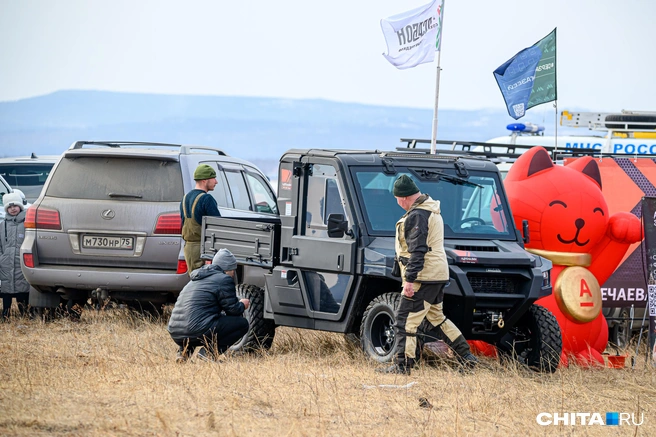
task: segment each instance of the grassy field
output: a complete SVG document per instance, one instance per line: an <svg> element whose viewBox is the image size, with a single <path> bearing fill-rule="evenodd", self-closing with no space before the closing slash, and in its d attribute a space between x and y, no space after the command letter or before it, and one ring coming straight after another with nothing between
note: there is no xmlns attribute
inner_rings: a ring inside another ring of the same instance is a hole
<svg viewBox="0 0 656 437"><path fill-rule="evenodd" d="M203 436L207 435L262 436L416 436L563 435L656 435L656 370L645 366L644 355L639 358L635 369L605 369L587 370L571 367L546 376L487 358L474 373L462 374L445 359L420 366L409 376L375 374L376 363L369 361L341 335L283 328L278 328L272 349L266 354L224 357L220 362L203 362L196 358L185 364L175 364L175 348L162 321L150 322L121 309L99 313L86 309L78 323L63 318L49 323L19 319L0 325L0 434L23 436ZM600 413L605 421L605 412L633 413L637 421L645 413L642 426L540 426L535 421L539 412L557 413L574 412Z"/></svg>

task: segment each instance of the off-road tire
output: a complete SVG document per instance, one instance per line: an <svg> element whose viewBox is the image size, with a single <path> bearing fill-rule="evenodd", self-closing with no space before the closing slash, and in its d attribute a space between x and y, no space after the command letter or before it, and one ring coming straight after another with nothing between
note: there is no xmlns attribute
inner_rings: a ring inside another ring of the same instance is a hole
<svg viewBox="0 0 656 437"><path fill-rule="evenodd" d="M396 316L401 297L400 292L389 292L381 295L373 299L369 304L363 314L360 329L360 336L361 346L366 355L375 360L382 363L389 362L393 360L398 340L395 335L394 330L394 324L396 320Z"/></svg>
<svg viewBox="0 0 656 437"><path fill-rule="evenodd" d="M141 317L143 317L152 321L164 321L162 316L163 314L163 305L150 302L143 302L135 300L125 302L129 309L131 310Z"/></svg>
<svg viewBox="0 0 656 437"><path fill-rule="evenodd" d="M632 122L645 123L656 123L656 117L647 115L607 115L605 121L605 127L612 129L623 129L626 127L626 123ZM635 125L629 124L627 129L654 129L648 126L642 125Z"/></svg>
<svg viewBox="0 0 656 437"><path fill-rule="evenodd" d="M547 309L538 305L532 305L516 326L511 329L509 334L505 335L497 345L502 357L510 357L520 363L536 371L551 373L555 372L559 364L562 350L562 338L560 328L554 315Z"/></svg>
<svg viewBox="0 0 656 437"><path fill-rule="evenodd" d="M632 333L630 327L630 316L629 309L623 308L620 312L619 319L609 331L609 342L612 348L616 348L618 352L623 350L628 346L632 336Z"/></svg>
<svg viewBox="0 0 656 437"><path fill-rule="evenodd" d="M241 284L237 286L236 294L239 299L245 298L250 300L250 307L243 313L249 322L249 331L237 342L230 349L234 351L238 351L253 352L259 350L266 350L270 349L275 335L275 325L273 321L264 318L264 291L257 286L245 284Z"/></svg>

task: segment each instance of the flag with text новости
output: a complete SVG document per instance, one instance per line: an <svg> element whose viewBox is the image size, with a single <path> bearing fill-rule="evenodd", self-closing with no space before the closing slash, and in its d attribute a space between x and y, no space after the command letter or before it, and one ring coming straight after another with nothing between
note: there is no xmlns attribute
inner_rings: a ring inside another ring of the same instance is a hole
<svg viewBox="0 0 656 437"><path fill-rule="evenodd" d="M495 78L506 103L509 115L515 119L521 118L529 108L557 99L556 70L556 28L551 33L532 46L521 51L494 71Z"/></svg>
<svg viewBox="0 0 656 437"><path fill-rule="evenodd" d="M444 0L435 0L430 4L381 20L381 26L387 45L387 54L383 53L384 57L393 65L399 69L411 68L423 63L432 62L435 56L435 52L440 50L441 34Z"/></svg>

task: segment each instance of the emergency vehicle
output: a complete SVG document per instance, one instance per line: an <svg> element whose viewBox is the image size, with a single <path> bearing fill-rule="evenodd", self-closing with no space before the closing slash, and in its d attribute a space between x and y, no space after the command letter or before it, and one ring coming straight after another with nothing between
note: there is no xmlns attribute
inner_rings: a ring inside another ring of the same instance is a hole
<svg viewBox="0 0 656 437"><path fill-rule="evenodd" d="M512 133L508 136L492 138L486 143L507 144L522 146L538 146L553 147L559 149L587 149L597 151L602 154L656 155L656 112L623 111L619 113L572 112L562 111L560 123L563 127L582 128L587 128L592 131L605 133L576 136L572 135L554 137L544 135L544 127L531 123L511 123L506 128Z"/></svg>

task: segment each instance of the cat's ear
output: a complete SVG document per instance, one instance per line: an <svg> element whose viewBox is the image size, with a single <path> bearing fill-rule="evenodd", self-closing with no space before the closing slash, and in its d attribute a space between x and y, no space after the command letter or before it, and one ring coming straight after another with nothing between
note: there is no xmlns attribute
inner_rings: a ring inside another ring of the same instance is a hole
<svg viewBox="0 0 656 437"><path fill-rule="evenodd" d="M536 174L555 167L547 151L542 147L533 147L526 152L522 154L512 166L505 180L522 180L527 179Z"/></svg>
<svg viewBox="0 0 656 437"><path fill-rule="evenodd" d="M602 181L600 172L599 167L595 159L591 157L583 157L576 160L567 166L582 173L590 178L598 185L601 190L602 187Z"/></svg>

